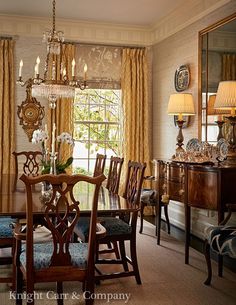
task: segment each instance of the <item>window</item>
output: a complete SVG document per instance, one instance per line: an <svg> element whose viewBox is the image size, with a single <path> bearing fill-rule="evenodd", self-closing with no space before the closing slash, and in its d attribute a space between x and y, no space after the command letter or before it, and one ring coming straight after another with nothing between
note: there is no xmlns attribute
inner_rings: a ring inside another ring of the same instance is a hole
<svg viewBox="0 0 236 305"><path fill-rule="evenodd" d="M85 91L77 90L75 95L74 104L74 134L75 144L73 156L74 157L73 168L73 172L76 173L92 174L94 167L97 153L106 154L108 160L113 155L121 156L122 121L121 104L121 89L86 89ZM109 162L106 162L107 166L108 169Z"/></svg>

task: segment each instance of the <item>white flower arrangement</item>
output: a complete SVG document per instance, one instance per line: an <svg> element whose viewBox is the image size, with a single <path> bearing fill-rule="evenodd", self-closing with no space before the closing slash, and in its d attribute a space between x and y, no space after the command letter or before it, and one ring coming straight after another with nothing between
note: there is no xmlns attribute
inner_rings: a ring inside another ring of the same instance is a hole
<svg viewBox="0 0 236 305"><path fill-rule="evenodd" d="M72 146L74 145L74 140L72 136L67 132L63 132L58 136L57 137L55 142L55 127L55 125L53 129L52 140L52 149L53 151L49 152L49 150L47 147L47 142L49 139L47 128L45 126L45 130L39 129L35 130L33 133L32 139L32 143L36 144L41 143L42 145L43 158L42 162L43 166L42 174L45 174L50 172L50 167L51 165L50 160L50 156L54 157L56 161L56 167L57 173L61 173L66 171L64 170L73 163L73 157L68 158L66 162L59 160L59 157L60 147L63 142ZM55 143L56 141L58 143L57 148L57 152L54 151L55 149Z"/></svg>
<svg viewBox="0 0 236 305"><path fill-rule="evenodd" d="M42 143L48 140L49 138L48 133L46 131L39 129L38 129L34 131L33 134L32 139L32 143L36 144L38 143Z"/></svg>
<svg viewBox="0 0 236 305"><path fill-rule="evenodd" d="M62 132L58 137L57 135L57 142L60 143L66 143L72 146L73 144L74 146L74 140L70 134L66 132Z"/></svg>

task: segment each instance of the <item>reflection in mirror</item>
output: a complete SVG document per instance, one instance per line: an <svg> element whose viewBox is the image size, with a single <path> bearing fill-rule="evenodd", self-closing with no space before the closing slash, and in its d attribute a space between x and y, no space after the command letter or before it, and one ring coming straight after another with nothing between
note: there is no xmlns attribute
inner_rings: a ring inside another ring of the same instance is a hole
<svg viewBox="0 0 236 305"><path fill-rule="evenodd" d="M210 96L216 94L219 82L223 80L236 80L236 12L234 14L223 20L205 29L199 33L199 40L200 80L199 107L201 115L201 122L199 125L199 132L201 140L211 143L215 143L222 135L226 140L230 139L231 133L231 129L228 121L226 117L228 113L213 111L210 101ZM222 119L224 123L222 125Z"/></svg>

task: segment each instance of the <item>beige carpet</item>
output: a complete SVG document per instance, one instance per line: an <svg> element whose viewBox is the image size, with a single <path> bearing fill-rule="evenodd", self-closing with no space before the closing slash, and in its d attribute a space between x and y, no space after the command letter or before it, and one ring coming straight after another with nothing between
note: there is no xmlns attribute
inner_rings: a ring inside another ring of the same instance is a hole
<svg viewBox="0 0 236 305"><path fill-rule="evenodd" d="M208 287L203 284L206 274L206 270L205 261L203 255L191 248L190 251L190 265L184 265L184 244L162 232L161 239L161 246L156 246L156 239L154 235L155 229L153 225L145 222L143 234L138 234L138 239L137 243L139 264L142 281L142 285L137 285L134 278L127 278L105 281L96 287L96 299L95 304L113 304L120 305L124 304L135 305L236 305L236 277L234 272L224 269L224 278L217 277L217 264L213 263L213 274L212 286ZM64 290L66 296L65 305L77 305L84 304L82 297L81 285L76 283L66 283ZM34 302L39 305L45 304L47 305L56 304L56 300L51 292L54 288L53 284L36 285L36 295L39 299ZM11 299L8 287L4 284L0 284L0 304L7 305L14 304L15 300ZM113 298L121 298L116 300Z"/></svg>

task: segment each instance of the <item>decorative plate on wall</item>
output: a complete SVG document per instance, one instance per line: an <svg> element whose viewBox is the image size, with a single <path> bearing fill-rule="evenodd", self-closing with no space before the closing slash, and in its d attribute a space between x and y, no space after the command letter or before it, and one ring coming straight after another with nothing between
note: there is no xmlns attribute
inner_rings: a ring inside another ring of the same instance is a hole
<svg viewBox="0 0 236 305"><path fill-rule="evenodd" d="M179 92L186 90L189 86L190 78L190 74L189 69L187 65L182 65L176 70L175 75L175 81L174 79L175 87L176 91Z"/></svg>

